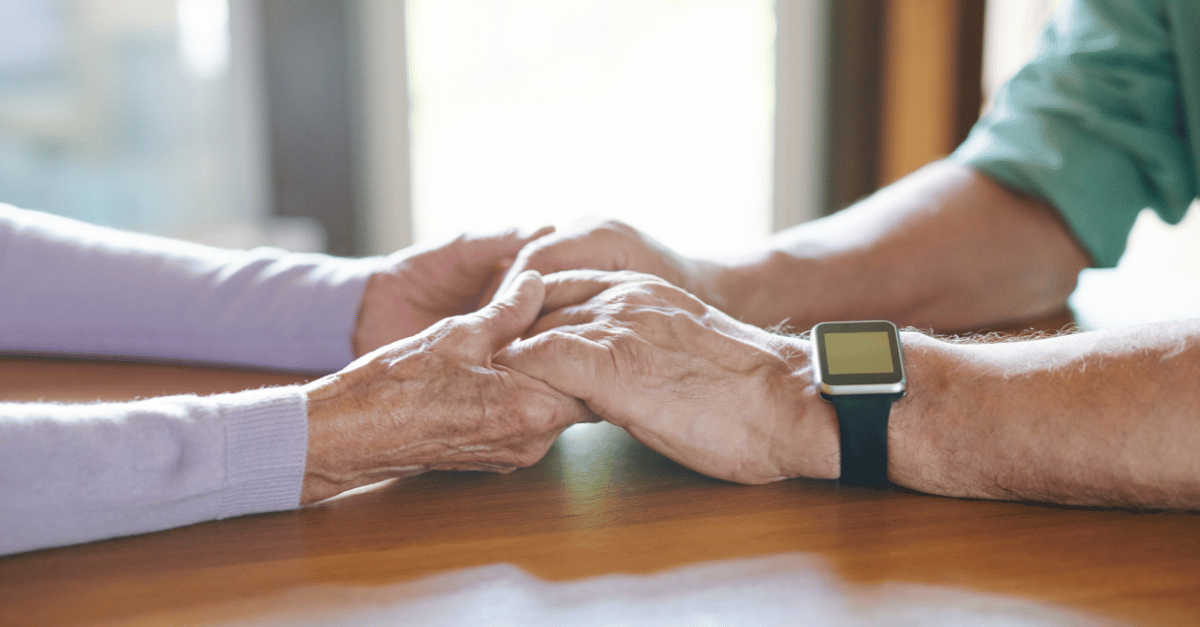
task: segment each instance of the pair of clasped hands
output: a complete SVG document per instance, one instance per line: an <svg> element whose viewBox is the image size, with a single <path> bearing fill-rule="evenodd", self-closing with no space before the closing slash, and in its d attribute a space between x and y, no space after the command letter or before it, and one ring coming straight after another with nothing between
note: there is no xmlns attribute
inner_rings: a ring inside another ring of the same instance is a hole
<svg viewBox="0 0 1200 627"><path fill-rule="evenodd" d="M743 483L762 483L798 476L837 477L836 417L813 388L806 340L770 333L721 312L721 271L719 264L679 256L624 224L604 222L564 232L506 233L484 237L464 236L438 247L412 247L391 255L368 282L353 342L358 359L341 371L307 384L310 440L301 502L312 503L355 487L432 470L474 470L506 472L538 462L563 430L578 422L608 421L674 461L712 477Z"/></svg>

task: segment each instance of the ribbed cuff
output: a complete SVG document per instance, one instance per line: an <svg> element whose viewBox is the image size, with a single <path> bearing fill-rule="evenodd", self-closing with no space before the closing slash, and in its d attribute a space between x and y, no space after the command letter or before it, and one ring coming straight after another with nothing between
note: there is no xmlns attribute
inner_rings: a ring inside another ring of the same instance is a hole
<svg viewBox="0 0 1200 627"><path fill-rule="evenodd" d="M218 404L224 426L225 448L225 482L218 518L225 518L257 513L294 509L299 505L307 452L307 422L306 399L298 385L214 396L208 398Z"/></svg>

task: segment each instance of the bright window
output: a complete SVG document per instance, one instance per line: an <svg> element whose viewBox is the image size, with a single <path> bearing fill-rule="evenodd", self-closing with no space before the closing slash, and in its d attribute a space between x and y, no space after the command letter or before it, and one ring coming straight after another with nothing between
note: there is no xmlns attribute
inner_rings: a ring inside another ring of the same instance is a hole
<svg viewBox="0 0 1200 627"><path fill-rule="evenodd" d="M409 49L413 100L413 173L415 238L419 241L448 237L462 231L553 224L564 227L585 216L614 217L628 222L682 252L700 254L745 246L770 232L774 18L771 0L408 0Z"/></svg>

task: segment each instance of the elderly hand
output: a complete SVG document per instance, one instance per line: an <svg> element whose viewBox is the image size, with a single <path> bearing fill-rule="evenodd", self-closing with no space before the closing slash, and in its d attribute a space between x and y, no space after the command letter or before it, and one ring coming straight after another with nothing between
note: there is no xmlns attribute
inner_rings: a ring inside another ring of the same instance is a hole
<svg viewBox="0 0 1200 627"><path fill-rule="evenodd" d="M573 271L546 276L545 314L525 338L497 354L495 361L544 381L563 393L580 398L600 417L621 427L649 447L694 470L720 479L755 484L799 476L833 479L839 475L837 424L833 408L819 398L812 379L807 341L775 335L733 319L686 292L658 278L627 272Z"/></svg>
<svg viewBox="0 0 1200 627"><path fill-rule="evenodd" d="M308 384L309 448L301 501L308 504L359 486L394 477L408 476L431 470L474 470L506 472L533 464L542 457L559 434L571 424L594 419L582 403L525 374L492 363L492 354L530 328L543 302L544 287L538 273L524 273L504 295L477 313L446 319L417 336L386 346L355 361L342 371Z"/></svg>
<svg viewBox="0 0 1200 627"><path fill-rule="evenodd" d="M396 341L419 333L444 318L473 312L500 280L520 250L529 243L554 231L551 226L532 233L522 233L515 229L487 236L464 235L435 247L415 246L394 253L386 259L384 268L370 278L363 297L353 341L355 355L359 356Z"/></svg>
<svg viewBox="0 0 1200 627"><path fill-rule="evenodd" d="M674 252L648 236L625 224L614 221L585 220L573 226L570 230L549 235L534 241L520 251L500 287L501 291L525 270L536 270L545 275L566 270L583 269L614 271L626 270L650 274L659 277L696 295L706 302L724 309L725 304L717 286L721 266L713 262L685 257Z"/></svg>

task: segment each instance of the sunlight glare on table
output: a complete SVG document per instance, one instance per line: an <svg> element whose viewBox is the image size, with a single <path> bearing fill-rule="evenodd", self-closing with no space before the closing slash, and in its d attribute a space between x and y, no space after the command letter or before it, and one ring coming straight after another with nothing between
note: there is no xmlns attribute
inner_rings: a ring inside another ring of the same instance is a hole
<svg viewBox="0 0 1200 627"><path fill-rule="evenodd" d="M733 627L808 626L834 627L875 625L937 627L1049 627L1117 625L1096 617L1013 598L927 586L892 584L866 586L844 583L815 557L792 553L759 558L707 563L644 576L610 575L563 583L545 582L512 565L499 564L443 574L405 584L381 588L307 589L291 593L304 596L299 605L311 606L313 599L323 599L326 606L305 612L305 616L246 623L256 625L320 624L337 626L378 627L398 625L481 626L539 626L606 627L625 625L644 627L709 626Z"/></svg>

